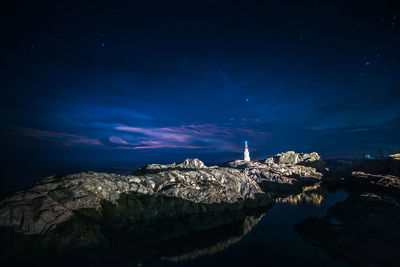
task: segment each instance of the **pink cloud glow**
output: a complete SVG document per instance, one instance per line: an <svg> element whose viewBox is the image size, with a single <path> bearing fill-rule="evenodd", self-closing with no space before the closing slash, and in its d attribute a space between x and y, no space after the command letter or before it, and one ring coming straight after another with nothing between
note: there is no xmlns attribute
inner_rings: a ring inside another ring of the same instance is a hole
<svg viewBox="0 0 400 267"><path fill-rule="evenodd" d="M109 136L109 141L116 144L124 144L122 145L130 144L128 142L121 138L116 136L111 136L110 138Z"/></svg>
<svg viewBox="0 0 400 267"><path fill-rule="evenodd" d="M101 146L104 145L97 139L88 138L84 136L67 133L50 131L36 129L16 127L14 128L20 135L46 141L54 141L58 142L62 145L69 146L77 144L97 145Z"/></svg>
<svg viewBox="0 0 400 267"><path fill-rule="evenodd" d="M193 149L210 148L226 150L236 151L238 145L231 142L234 137L234 131L239 132L244 132L248 135L251 130L245 131L247 130L224 127L212 124L205 124L195 125L184 125L177 127L150 128L132 127L124 125L119 125L114 127L116 130L129 133L134 133L140 135L128 136L123 140L128 144L126 144L117 148L126 149L145 149L168 148L184 148ZM135 142L131 144L128 140L135 140Z"/></svg>

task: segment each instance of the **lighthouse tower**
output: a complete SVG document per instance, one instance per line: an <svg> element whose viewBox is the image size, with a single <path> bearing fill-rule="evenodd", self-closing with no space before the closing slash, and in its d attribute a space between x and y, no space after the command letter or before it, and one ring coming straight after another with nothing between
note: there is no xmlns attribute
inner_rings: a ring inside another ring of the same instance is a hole
<svg viewBox="0 0 400 267"><path fill-rule="evenodd" d="M250 157L248 148L248 144L246 140L245 142L244 157L244 161L250 161Z"/></svg>

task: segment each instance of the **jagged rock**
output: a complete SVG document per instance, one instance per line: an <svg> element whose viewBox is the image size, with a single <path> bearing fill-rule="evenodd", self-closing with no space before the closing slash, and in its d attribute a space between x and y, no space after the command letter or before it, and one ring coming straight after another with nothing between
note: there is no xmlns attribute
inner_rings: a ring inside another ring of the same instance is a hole
<svg viewBox="0 0 400 267"><path fill-rule="evenodd" d="M184 160L181 164L178 165L182 168L195 169L204 168L205 166L203 162L196 158L194 159L188 159Z"/></svg>
<svg viewBox="0 0 400 267"><path fill-rule="evenodd" d="M184 169L197 169L206 168L205 164L201 161L199 159L195 158L196 159L186 159L182 162L180 163L164 164L166 165L158 164L150 164L146 166L140 168L136 170L131 174L133 175L140 175L145 174L156 173L163 170Z"/></svg>
<svg viewBox="0 0 400 267"><path fill-rule="evenodd" d="M389 155L389 157L395 159L396 160L400 160L400 153L395 154Z"/></svg>
<svg viewBox="0 0 400 267"><path fill-rule="evenodd" d="M275 157L267 158L264 163L290 164L294 165L303 162L312 162L320 160L321 158L318 153L314 152L310 153L297 153L294 151L286 151L288 152L279 153L274 156Z"/></svg>
<svg viewBox="0 0 400 267"><path fill-rule="evenodd" d="M378 160L372 159L374 160L353 161L358 163L353 165L339 166L333 169L324 180L324 184L333 190L340 188L343 188L350 192L359 192L363 190L374 190L378 192L392 193L397 194L400 198L400 164L397 164L397 160L389 159Z"/></svg>
<svg viewBox="0 0 400 267"><path fill-rule="evenodd" d="M358 187L358 190L362 188L372 190L380 193L382 192L392 194L400 198L400 179L398 176L390 175L382 175L370 174L358 171L354 171L356 172L352 172L352 177L347 179L347 183L353 187Z"/></svg>
<svg viewBox="0 0 400 267"><path fill-rule="evenodd" d="M197 203L210 204L236 203L245 200L252 205L256 205L253 200L261 198L272 204L272 199L261 190L257 183L241 171L231 168L207 168L200 160L193 160L185 160L182 164L158 165L152 164L141 170L141 175L123 175L89 172L78 173L59 177L55 176L49 177L39 182L32 187L18 192L0 201L0 226L12 227L17 231L29 234L41 234L53 229L59 224L70 219L80 211L92 209L101 215L104 202L118 205L121 194L138 194L143 195L173 197Z"/></svg>
<svg viewBox="0 0 400 267"><path fill-rule="evenodd" d="M315 152L309 153L297 153L294 151L286 151L288 152L279 153L277 154L273 157L268 158L264 160L264 163L270 164L273 163L279 164L300 165L317 168L315 169L320 172L321 172L325 171L326 165L324 161L321 158L319 154Z"/></svg>
<svg viewBox="0 0 400 267"><path fill-rule="evenodd" d="M286 194L297 193L301 192L303 187L317 183L322 177L322 173L318 172L315 168L300 165L271 163L266 163L266 161L253 161L249 162L241 160L235 160L237 161L228 162L223 165L240 170L260 185L265 192L281 193Z"/></svg>
<svg viewBox="0 0 400 267"><path fill-rule="evenodd" d="M397 160L396 157L390 157L383 159L364 159L366 158L358 159L343 159L329 160L328 165L330 169L329 176L336 177L350 177L352 172L356 171L360 171L371 174L390 175L400 176L400 160Z"/></svg>
<svg viewBox="0 0 400 267"><path fill-rule="evenodd" d="M300 165L237 161L231 162L221 167L207 167L199 159L187 159L183 162L164 165L158 164L151 164L136 171L131 175L122 175L90 172L86 172L62 176L53 176L36 183L33 187L19 191L0 201L0 226L12 227L16 231L29 234L42 234L54 229L61 223L71 219L83 211L92 210L91 216L102 217L105 203L118 207L121 203L122 198L127 201L126 195L136 195L170 197L201 204L231 204L245 202L237 207L269 204L275 202L271 196L275 191L294 192L301 191L303 187L319 181L322 175L313 168ZM318 154L298 154L302 160L319 160ZM138 216L133 215L130 217L138 219ZM145 209L153 210L153 207Z"/></svg>

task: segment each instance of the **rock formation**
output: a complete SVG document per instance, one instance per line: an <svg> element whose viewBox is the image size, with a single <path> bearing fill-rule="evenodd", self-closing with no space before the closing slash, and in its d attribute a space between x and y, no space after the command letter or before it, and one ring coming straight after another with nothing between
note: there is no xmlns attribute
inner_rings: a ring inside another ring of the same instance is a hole
<svg viewBox="0 0 400 267"><path fill-rule="evenodd" d="M29 188L15 192L0 200L0 229L5 237L1 243L0 251L12 243L16 248L13 253L20 255L26 251L25 247L19 248L20 244L28 244L32 247L54 248L58 251L75 247L107 246L111 243L126 239L129 232L129 244L141 244L146 247L147 242L162 243L167 240L185 236L192 231L208 231L228 224L242 222L251 212L262 208L265 212L275 201L277 197L300 192L309 185L314 185L321 180L322 174L312 167L299 165L303 162L297 158L294 162L286 159L285 163L270 163L240 160L227 163L222 166L207 167L199 159L187 159L180 163L163 164L150 164L135 171L130 175L122 175L106 173L86 172L45 178ZM224 239L221 243L210 243L210 247L198 248L194 251L183 251L180 256L167 254L160 256L176 260L188 258L218 250L240 239L243 233L239 231L238 237ZM312 158L320 158L315 156L302 156L307 163ZM28 249L34 258L35 250ZM153 232L155 236L146 236Z"/></svg>
<svg viewBox="0 0 400 267"><path fill-rule="evenodd" d="M70 219L81 210L92 209L101 213L104 201L116 205L122 194L128 194L153 195L178 198L196 203L210 204L235 203L245 200L255 200L259 197L274 202L260 188L256 183L242 172L232 168L207 168L199 159L187 160L180 164L162 165L150 165L140 170L143 175L123 175L89 172L80 173L62 176L55 176L49 177L39 182L32 187L18 192L0 202L0 226L7 226L12 227L17 231L30 234L42 234L54 228L59 224ZM147 173L146 170L155 170L158 172L151 172Z"/></svg>
<svg viewBox="0 0 400 267"><path fill-rule="evenodd" d="M343 161L337 161L338 165L333 167L328 176L324 179L323 184L330 190L344 190L350 194L346 200L337 203L329 209L323 218L309 218L302 221L295 226L295 230L301 234L307 241L323 249L333 257L353 266L398 266L398 245L400 241L400 233L398 225L400 224L400 192L399 161L393 157L385 159L363 159Z"/></svg>
<svg viewBox="0 0 400 267"><path fill-rule="evenodd" d="M293 151L286 151L288 152L279 153L274 156L275 157L268 158L264 161L267 163L287 164L291 164L293 165L304 162L312 162L316 161L321 160L321 158L318 153L314 152L307 154L309 153L297 153Z"/></svg>
<svg viewBox="0 0 400 267"><path fill-rule="evenodd" d="M398 245L400 242L400 231L398 226L400 223L400 201L392 196L384 194L377 194L369 192L364 192L350 195L345 201L338 203L329 209L325 217L319 218L314 217L303 220L295 226L295 230L301 234L307 241L323 249L333 257L338 259L352 266L398 266Z"/></svg>
<svg viewBox="0 0 400 267"><path fill-rule="evenodd" d="M266 192L271 192L275 194L291 194L301 192L303 187L312 185L320 181L323 175L322 173L317 171L316 167L305 166L300 164L306 164L318 162L320 164L324 164L319 155L314 152L309 154L297 153L289 151L261 161L253 161L249 162L241 160L234 161L225 163L224 166L239 169L256 182Z"/></svg>

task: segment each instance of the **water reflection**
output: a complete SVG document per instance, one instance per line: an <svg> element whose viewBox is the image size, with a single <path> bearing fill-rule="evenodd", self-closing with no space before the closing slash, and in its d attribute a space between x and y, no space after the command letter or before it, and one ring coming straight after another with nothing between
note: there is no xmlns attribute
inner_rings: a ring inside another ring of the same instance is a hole
<svg viewBox="0 0 400 267"><path fill-rule="evenodd" d="M299 204L304 202L306 203L310 203L318 207L320 206L324 198L322 193L312 192L302 192L302 193L295 195L291 195L287 197L281 198L277 198L277 202L286 203L295 206Z"/></svg>
<svg viewBox="0 0 400 267"><path fill-rule="evenodd" d="M54 242L44 248L42 243L34 243L28 248L16 251L15 256L4 262L0 256L0 265L20 265L26 263L30 265L53 266L55 261L60 266L86 265L93 266L166 266L190 265L195 266L219 266L223 265L234 266L261 265L268 259L268 264L277 266L298 264L303 265L336 265L330 258L318 249L308 245L292 228L298 221L309 217L322 216L330 205L342 200L348 196L340 192L333 194L326 194L323 199L320 188L313 190L307 190L301 194L279 199L280 202L286 202L298 206L281 205L255 210L238 210L219 212L214 211L198 214L175 216L162 220L123 224L121 228L109 228L108 224L98 225L90 225L90 221L77 225L69 224L69 228L62 232L70 238L73 230L79 226L83 227L76 242L67 244L64 235L57 235L58 241L68 247L69 251L55 254L47 254L46 250L55 246ZM171 199L154 199L154 203L149 200L140 202L151 204L157 203L159 209L171 214L172 209L182 208L197 210L194 204ZM91 245L77 249L72 245L80 244L95 240L100 246ZM116 213L115 217L120 219L124 216L129 215L129 204L126 209ZM11 243L2 237L3 248L9 249ZM307 205L302 205L301 202L309 202L317 205L311 207ZM20 258L32 251L32 257ZM119 221L111 220L112 225L117 225ZM146 212L154 212L147 207ZM312 259L303 255L313 255ZM289 252L292 257L286 257ZM138 205L138 201L132 204Z"/></svg>
<svg viewBox="0 0 400 267"><path fill-rule="evenodd" d="M196 258L203 255L208 255L216 253L222 251L226 249L230 246L238 242L253 229L254 226L257 225L264 215L264 214L256 216L249 216L245 218L241 226L240 225L241 230L231 236L226 237L226 239L218 240L214 243L206 247L202 248L196 248L186 253L181 254L176 256L168 257L161 257L161 259L166 260L174 261L174 262L192 259Z"/></svg>
<svg viewBox="0 0 400 267"><path fill-rule="evenodd" d="M247 214L242 211L238 212L203 214L200 216L193 216L190 218L168 221L163 221L162 225L158 224L153 225L137 226L130 232L128 228L121 232L114 232L106 234L107 240L111 246L113 251L113 257L123 262L128 262L134 265L153 265L154 261L161 260L176 262L191 260L204 255L210 255L225 250L232 245L238 242L254 228L259 222L265 214L266 208Z"/></svg>

